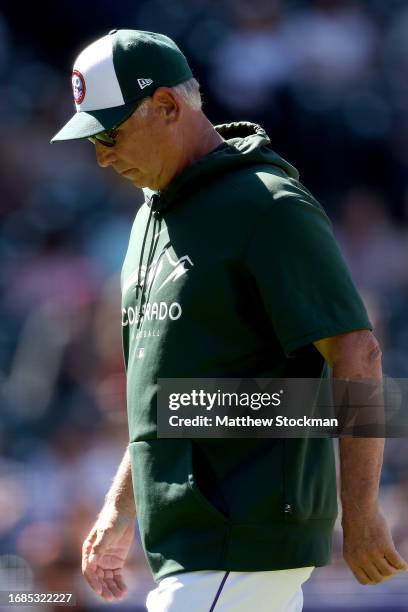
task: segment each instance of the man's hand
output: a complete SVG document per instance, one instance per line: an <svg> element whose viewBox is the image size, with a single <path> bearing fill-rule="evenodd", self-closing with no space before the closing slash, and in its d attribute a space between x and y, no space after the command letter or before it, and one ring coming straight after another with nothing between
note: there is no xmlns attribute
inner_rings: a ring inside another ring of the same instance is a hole
<svg viewBox="0 0 408 612"><path fill-rule="evenodd" d="M105 506L89 534L83 544L82 555L82 572L92 589L105 600L109 601L120 600L125 596L127 590L122 574L124 565L134 538L134 518L130 516L122 516L113 506Z"/></svg>
<svg viewBox="0 0 408 612"><path fill-rule="evenodd" d="M391 577L399 571L408 571L408 565L395 549L391 534L385 520L380 511L376 509L373 513L353 512L347 515L343 515L342 523L344 536L343 551L344 558L356 578L361 584L368 585L377 584Z"/></svg>

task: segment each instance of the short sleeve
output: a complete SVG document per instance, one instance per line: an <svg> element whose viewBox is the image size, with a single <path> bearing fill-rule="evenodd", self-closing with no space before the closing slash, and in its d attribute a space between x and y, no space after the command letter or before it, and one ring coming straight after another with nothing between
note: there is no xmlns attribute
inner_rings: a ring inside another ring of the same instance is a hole
<svg viewBox="0 0 408 612"><path fill-rule="evenodd" d="M372 329L365 307L355 287L333 234L331 224L323 209L304 187L295 181L287 181L282 189L271 194L270 198L251 238L245 257L247 267L256 284L276 335L287 355L305 345L320 339L360 329Z"/></svg>

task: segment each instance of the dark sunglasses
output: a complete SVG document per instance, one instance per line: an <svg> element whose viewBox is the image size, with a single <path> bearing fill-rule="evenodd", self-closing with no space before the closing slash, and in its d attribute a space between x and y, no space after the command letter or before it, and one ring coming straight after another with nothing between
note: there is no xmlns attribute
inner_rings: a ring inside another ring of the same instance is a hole
<svg viewBox="0 0 408 612"><path fill-rule="evenodd" d="M110 147L115 146L116 142L116 131L118 126L116 126L111 129L107 131L102 132L94 136L87 138L91 143L95 145L97 141L105 146Z"/></svg>
<svg viewBox="0 0 408 612"><path fill-rule="evenodd" d="M110 129L99 133L95 135L87 138L94 146L98 142L103 145L108 147L112 147L116 145L116 133L118 129L123 123L129 119L134 112L138 109L141 104L145 99L144 97L137 105L130 113L117 124Z"/></svg>

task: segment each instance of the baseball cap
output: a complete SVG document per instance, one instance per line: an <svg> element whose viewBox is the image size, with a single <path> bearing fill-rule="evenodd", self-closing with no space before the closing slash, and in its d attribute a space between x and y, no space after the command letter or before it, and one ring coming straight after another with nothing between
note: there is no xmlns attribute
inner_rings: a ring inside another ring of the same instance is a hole
<svg viewBox="0 0 408 612"><path fill-rule="evenodd" d="M111 31L91 44L82 51L75 61L72 76L72 87L76 113L52 139L50 142L86 138L110 129L129 116L143 98L150 96L160 86L173 87L193 77L191 70L185 57L176 44L168 37L162 34L138 30L120 29Z"/></svg>

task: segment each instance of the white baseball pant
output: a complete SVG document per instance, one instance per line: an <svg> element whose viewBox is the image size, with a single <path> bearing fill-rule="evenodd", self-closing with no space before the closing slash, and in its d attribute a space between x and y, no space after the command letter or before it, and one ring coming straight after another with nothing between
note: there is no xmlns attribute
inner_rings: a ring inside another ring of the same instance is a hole
<svg viewBox="0 0 408 612"><path fill-rule="evenodd" d="M149 593L146 602L148 612L301 612L303 605L303 595L301 586L310 576L314 568L310 567L285 570L250 572L202 571L181 573L162 579L156 588Z"/></svg>

